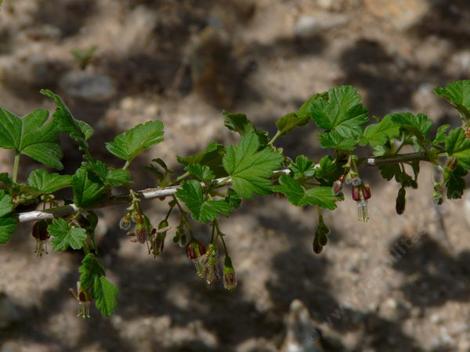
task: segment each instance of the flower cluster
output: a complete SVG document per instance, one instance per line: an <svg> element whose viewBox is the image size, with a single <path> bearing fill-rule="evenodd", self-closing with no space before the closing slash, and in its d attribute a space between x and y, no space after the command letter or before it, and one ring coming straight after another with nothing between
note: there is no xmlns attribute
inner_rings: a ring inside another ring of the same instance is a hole
<svg viewBox="0 0 470 352"><path fill-rule="evenodd" d="M155 232L148 218L142 211L140 205L140 199L135 193L131 191L131 195L132 199L131 204L127 210L127 212L121 219L119 223L120 228L127 231L127 235L133 238L133 241L141 243L146 243L149 241L151 234ZM134 226L132 229L132 224Z"/></svg>

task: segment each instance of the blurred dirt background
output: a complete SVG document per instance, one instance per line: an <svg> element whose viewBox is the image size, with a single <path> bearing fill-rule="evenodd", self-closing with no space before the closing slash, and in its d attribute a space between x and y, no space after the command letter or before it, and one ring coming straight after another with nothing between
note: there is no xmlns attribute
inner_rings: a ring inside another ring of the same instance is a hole
<svg viewBox="0 0 470 352"><path fill-rule="evenodd" d="M21 115L37 107L53 107L39 92L40 87L58 90L77 117L87 121L97 129L92 143L99 156L121 166L104 151L103 142L130 126L149 119L161 119L166 125L166 141L138 160L132 168L137 174L137 186L153 186L153 177L140 166L159 156L176 168L175 156L196 152L212 140L233 142L237 139L223 128L222 109L245 112L256 124L273 132L274 119L297 108L311 94L342 83L358 86L372 115L407 109L427 113L437 123L458 124L457 114L432 95L433 87L470 76L470 2L466 0L177 0L5 0L0 11L0 105ZM196 276L182 250L168 242L164 256L153 261L144 247L129 241L117 225L124 208L103 209L98 231L100 252L110 277L120 286L120 305L115 315L105 320L95 312L92 320L83 321L75 317L77 305L67 290L76 285L79 253L54 254L36 258L29 225L22 226L11 243L0 248L0 351L210 351L265 352L282 350L291 301L299 298L308 309L326 351L470 351L470 239L464 200L447 202L437 211L432 204L430 168L423 166L418 190L410 192L405 215L395 215L396 184L383 182L374 170L364 170L365 179L372 184L369 224L358 223L354 202L347 200L325 218L332 228L329 244L321 255L311 253L315 212L289 207L285 201L271 197L246 202L240 211L222 223L240 279L239 288L230 295L219 286L208 288ZM313 125L281 140L279 144L292 154L304 153L315 159L321 154ZM78 152L66 142L65 170L70 173L80 161ZM157 222L165 213L165 205L158 201L146 204L151 219ZM0 154L2 170L8 170L11 161L9 153ZM38 165L24 163L22 178ZM208 228L197 227L197 237L207 238ZM86 51L96 48L86 69Z"/></svg>

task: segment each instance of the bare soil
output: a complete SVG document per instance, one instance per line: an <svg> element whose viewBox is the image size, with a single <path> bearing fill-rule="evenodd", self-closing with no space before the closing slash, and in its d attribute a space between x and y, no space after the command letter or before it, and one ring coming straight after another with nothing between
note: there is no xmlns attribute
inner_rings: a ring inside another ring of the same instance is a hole
<svg viewBox="0 0 470 352"><path fill-rule="evenodd" d="M457 114L432 95L432 87L470 76L470 3L466 0L445 1L433 0L225 0L120 0L5 0L0 11L0 105L17 113L26 113L36 107L52 107L38 92L41 87L59 91L77 116L97 128L92 144L98 155L119 166L105 151L102 143L129 126L150 119L161 119L166 125L166 141L138 160L132 170L137 173L136 187L153 186L153 177L141 167L157 156L166 160L177 169L176 156L195 152L213 140L228 142L237 140L223 128L222 109L245 112L257 125L272 132L274 119L295 109L312 94L339 84L351 84L359 88L373 116L405 109L429 114L436 123L458 124ZM332 230L328 245L319 256L312 253L313 230L316 219L313 210L293 208L282 199L266 198L246 202L240 211L222 223L240 280L239 289L229 294L218 285L210 289L196 277L193 267L181 249L168 242L163 257L153 260L142 246L130 242L117 226L124 209L116 206L102 211L98 234L100 252L110 277L120 286L120 305L115 315L107 319L95 313L92 320L76 319L76 303L68 292L77 282L80 253L51 254L37 259L29 225L23 225L9 245L0 248L0 290L17 309L16 321L0 328L0 351L279 351L286 333L284 321L293 299L300 299L307 307L317 328L321 331L324 351L470 351L470 238L464 200L448 201L437 211L432 204L432 169L423 165L418 189L410 192L404 216L395 215L396 183L385 183L373 169L364 170L364 178L373 185L369 224L358 223L354 202L347 200L325 217ZM92 63L84 71L91 77L101 75L112 81L112 88L99 86L103 99L93 100L79 95L67 85L66 75L80 70L70 50L97 47ZM279 141L290 155L303 153L315 159L322 154L313 125ZM80 163L79 153L67 141L64 164L68 173ZM163 218L166 204L153 202L145 204L152 222ZM0 155L2 170L8 170L12 157L6 152ZM195 234L207 239L208 229L200 226ZM25 163L22 178L38 165Z"/></svg>

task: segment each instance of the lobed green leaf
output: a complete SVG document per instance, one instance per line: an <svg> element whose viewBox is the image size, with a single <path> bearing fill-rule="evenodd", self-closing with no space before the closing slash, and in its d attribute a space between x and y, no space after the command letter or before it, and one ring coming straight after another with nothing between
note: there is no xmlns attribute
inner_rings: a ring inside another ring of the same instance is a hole
<svg viewBox="0 0 470 352"><path fill-rule="evenodd" d="M17 226L18 221L16 217L12 215L6 215L2 217L0 217L0 244L4 244L8 242L15 231Z"/></svg>
<svg viewBox="0 0 470 352"><path fill-rule="evenodd" d="M287 175L282 175L279 179L279 185L274 187L274 191L279 192L285 195L289 202L297 206L317 205L322 208L331 209L331 210L336 208L336 202L338 199L334 194L331 187L320 186L306 189L295 179Z"/></svg>
<svg viewBox="0 0 470 352"><path fill-rule="evenodd" d="M226 216L230 214L232 210L231 204L224 200L213 200L206 197L199 181L193 180L185 181L180 189L176 192L177 197L184 203L191 212L194 219L205 223L213 221L220 215L224 215Z"/></svg>
<svg viewBox="0 0 470 352"><path fill-rule="evenodd" d="M90 125L83 121L74 118L70 110L63 101L61 97L50 90L46 89L42 89L40 93L49 98L53 100L56 106L56 109L53 115L57 122L61 132L68 134L71 138L77 142L81 149L88 150L88 145L87 141L93 134L93 129Z"/></svg>
<svg viewBox="0 0 470 352"><path fill-rule="evenodd" d="M232 178L232 186L239 196L246 199L252 198L255 194L262 195L271 193L271 180L272 172L280 167L283 159L281 155L268 147L263 148L259 151L260 145L258 137L255 133L250 133L243 136L239 144L235 146L228 147L226 154L223 159L223 164L226 171Z"/></svg>
<svg viewBox="0 0 470 352"><path fill-rule="evenodd" d="M80 167L72 177L72 186L74 203L80 207L87 207L100 200L106 195L107 190L105 186L98 176L95 175L87 170L86 167Z"/></svg>
<svg viewBox="0 0 470 352"><path fill-rule="evenodd" d="M445 141L445 149L449 156L454 157L458 160L459 165L461 165L466 171L470 170L470 139L466 138L465 131L461 128L456 128L451 131L447 137Z"/></svg>
<svg viewBox="0 0 470 352"><path fill-rule="evenodd" d="M160 121L148 121L148 122L140 124L127 131L122 133L115 137L113 141L106 143L106 147L108 151L120 159L130 162L141 153L147 150L154 145L163 141L164 129L164 124Z"/></svg>
<svg viewBox="0 0 470 352"><path fill-rule="evenodd" d="M27 181L28 185L36 189L44 194L48 194L53 193L57 191L71 186L72 180L72 176L68 175L61 175L57 173L49 173L43 169L37 169L30 173Z"/></svg>
<svg viewBox="0 0 470 352"><path fill-rule="evenodd" d="M64 165L59 161L62 157L62 152L58 140L59 131L55 117L50 120L48 111L41 109L36 110L22 118L19 117L3 108L0 108L0 147L8 149L13 149L16 153L25 155L45 165L58 169L62 169Z"/></svg>
<svg viewBox="0 0 470 352"><path fill-rule="evenodd" d="M459 80L461 81L456 81L449 84L445 87L439 87L434 90L435 94L445 99L458 110L467 121L470 120L470 80Z"/></svg>
<svg viewBox="0 0 470 352"><path fill-rule="evenodd" d="M77 250L83 248L85 241L87 237L86 230L79 227L75 227L71 225L65 220L61 218L55 218L52 222L48 227L48 231L52 238L52 245L55 251L64 251L70 248Z"/></svg>
<svg viewBox="0 0 470 352"><path fill-rule="evenodd" d="M318 95L313 101L310 106L310 110L311 116L317 126L325 130L320 137L321 146L324 148L331 148L339 150L352 150L358 143L363 131L363 125L368 121L368 111L362 104L360 96L356 89L350 86L341 86L329 90L327 94Z"/></svg>
<svg viewBox="0 0 470 352"><path fill-rule="evenodd" d="M104 276L96 276L94 280L93 292L93 296L95 301L96 308L100 311L103 316L110 316L115 310L117 306L118 288L113 284Z"/></svg>

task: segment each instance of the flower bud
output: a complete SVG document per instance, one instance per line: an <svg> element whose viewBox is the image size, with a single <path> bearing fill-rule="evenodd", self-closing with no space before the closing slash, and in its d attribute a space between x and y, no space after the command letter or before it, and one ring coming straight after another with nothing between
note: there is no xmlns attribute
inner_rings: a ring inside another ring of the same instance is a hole
<svg viewBox="0 0 470 352"><path fill-rule="evenodd" d="M41 220L34 223L32 231L32 236L36 239L40 241L44 241L48 239L49 239L50 236L48 232L48 228L49 222L46 220Z"/></svg>
<svg viewBox="0 0 470 352"><path fill-rule="evenodd" d="M205 246L200 242L194 239L193 239L187 244L186 249L186 253L187 257L191 260L194 260L205 254L206 252Z"/></svg>
<svg viewBox="0 0 470 352"><path fill-rule="evenodd" d="M371 198L371 190L369 185L368 184L364 184L361 188L362 195L364 200L367 200Z"/></svg>
<svg viewBox="0 0 470 352"><path fill-rule="evenodd" d="M188 244L188 237L185 228L183 224L179 224L176 230L175 236L172 241L180 247L183 248Z"/></svg>
<svg viewBox="0 0 470 352"><path fill-rule="evenodd" d="M135 234L137 241L141 243L145 243L147 239L147 231L145 225L142 223L137 223L135 227Z"/></svg>
<svg viewBox="0 0 470 352"><path fill-rule="evenodd" d="M219 277L219 274L217 264L217 259L216 252L213 253L213 254L208 257L207 267L206 272L206 274L205 278L208 285L212 285Z"/></svg>
<svg viewBox="0 0 470 352"><path fill-rule="evenodd" d="M36 245L34 253L38 256L42 256L44 253L47 254L47 240L48 240L50 236L48 232L48 226L51 222L47 220L41 220L36 222L33 226L32 232L32 236L36 239Z"/></svg>
<svg viewBox="0 0 470 352"><path fill-rule="evenodd" d="M343 184L340 180L335 180L332 186L332 189L334 194L337 195L342 191Z"/></svg>
<svg viewBox="0 0 470 352"><path fill-rule="evenodd" d="M76 290L69 289L74 297L78 302L79 306L77 316L84 319L89 318L91 317L90 313L90 309L92 301L92 296L88 290L85 290L81 288L80 282L77 282L76 289Z"/></svg>
<svg viewBox="0 0 470 352"><path fill-rule="evenodd" d="M361 191L359 187L360 186L353 186L352 189L352 199L357 202L361 200Z"/></svg>
<svg viewBox="0 0 470 352"><path fill-rule="evenodd" d="M313 244L313 249L314 253L319 254L322 250L324 246L326 246L328 239L327 235L328 235L330 231L329 229L324 222L323 217L320 213L318 224L315 230L315 234Z"/></svg>
<svg viewBox="0 0 470 352"><path fill-rule="evenodd" d="M401 215L404 212L406 204L406 191L404 187L401 187L399 191L398 192L396 200L396 210L397 214Z"/></svg>
<svg viewBox="0 0 470 352"><path fill-rule="evenodd" d="M150 251L154 256L155 257L159 255L163 252L165 239L168 231L168 225L169 227L168 221L164 219L160 222L158 226L158 230L154 228L151 233L150 240Z"/></svg>
<svg viewBox="0 0 470 352"><path fill-rule="evenodd" d="M237 286L237 279L235 271L230 257L226 256L225 258L223 270L223 280L224 288L228 290L234 290Z"/></svg>

